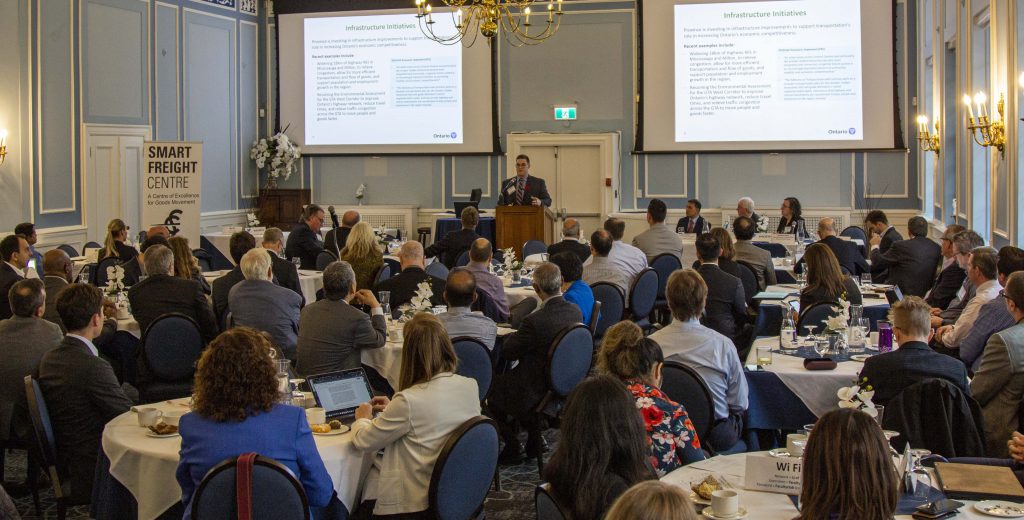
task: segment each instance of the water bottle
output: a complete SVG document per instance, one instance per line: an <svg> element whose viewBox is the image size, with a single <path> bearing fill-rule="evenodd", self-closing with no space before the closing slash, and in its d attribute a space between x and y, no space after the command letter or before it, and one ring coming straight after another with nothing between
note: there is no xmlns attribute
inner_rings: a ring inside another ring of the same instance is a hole
<svg viewBox="0 0 1024 520"><path fill-rule="evenodd" d="M783 317L780 333L780 348L792 348L796 344L797 336L797 329L791 316L787 315Z"/></svg>

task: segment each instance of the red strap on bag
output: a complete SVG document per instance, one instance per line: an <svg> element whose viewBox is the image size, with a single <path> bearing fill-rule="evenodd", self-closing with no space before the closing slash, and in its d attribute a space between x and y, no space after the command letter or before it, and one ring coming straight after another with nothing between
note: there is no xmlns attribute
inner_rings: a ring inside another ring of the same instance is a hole
<svg viewBox="0 0 1024 520"><path fill-rule="evenodd" d="M252 520L252 489L253 469L254 461L258 455L255 453L246 453L239 456L236 463L236 500L238 520Z"/></svg>

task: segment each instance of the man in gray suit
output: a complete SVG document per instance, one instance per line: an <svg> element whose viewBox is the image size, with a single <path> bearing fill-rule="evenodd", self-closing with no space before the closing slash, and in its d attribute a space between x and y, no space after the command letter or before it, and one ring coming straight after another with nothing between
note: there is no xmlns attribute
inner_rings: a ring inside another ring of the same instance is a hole
<svg viewBox="0 0 1024 520"><path fill-rule="evenodd" d="M232 316L232 323L267 332L276 348L287 358L291 360L295 358L299 319L303 301L301 296L289 289L274 284L271 280L273 275L271 258L264 248L253 248L243 255L240 264L241 271L245 279L231 288L228 298L228 306Z"/></svg>
<svg viewBox="0 0 1024 520"><path fill-rule="evenodd" d="M479 311L473 312L470 307L477 298L475 276L471 271L464 269L457 269L450 272L445 287L444 298L449 310L436 316L445 325L450 338L467 337L479 340L489 349L493 349L496 337L496 323Z"/></svg>
<svg viewBox="0 0 1024 520"><path fill-rule="evenodd" d="M1019 406L1024 396L1024 272L1014 272L1007 281L1006 287L1000 294L1016 324L990 337L984 349L980 367L970 385L971 393L981 407L986 441L986 456L1004 458L1008 455L1007 441L1019 424Z"/></svg>
<svg viewBox="0 0 1024 520"><path fill-rule="evenodd" d="M666 225L667 207L665 203L659 199L652 199L648 206L646 218L649 225L649 229L638 235L632 240L632 245L643 251L649 263L657 256L664 253L671 253L681 258L683 246L681 237Z"/></svg>
<svg viewBox="0 0 1024 520"><path fill-rule="evenodd" d="M746 263L753 267L758 281L759 288L763 290L768 286L777 284L776 276L770 252L755 245L751 242L755 234L755 226L754 221L747 217L737 217L734 221L733 227L736 240L734 246L735 252L734 261Z"/></svg>
<svg viewBox="0 0 1024 520"><path fill-rule="evenodd" d="M372 292L365 289L357 291L354 271L349 263L344 261L336 261L329 264L323 272L325 298L304 307L301 312L296 353L296 372L308 376L334 371L357 368L361 365L360 349L381 347L386 343L387 329L386 320L381 306ZM352 302L369 306L371 310L370 316L353 306Z"/></svg>

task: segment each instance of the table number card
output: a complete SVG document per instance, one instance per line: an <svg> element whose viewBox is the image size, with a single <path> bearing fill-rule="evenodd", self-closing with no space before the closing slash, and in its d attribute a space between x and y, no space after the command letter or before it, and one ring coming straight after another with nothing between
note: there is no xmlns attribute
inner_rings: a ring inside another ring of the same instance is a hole
<svg viewBox="0 0 1024 520"><path fill-rule="evenodd" d="M791 495L799 495L801 490L802 458L779 458L764 454L760 455L748 454L746 458L746 466L744 488L748 490L753 490Z"/></svg>

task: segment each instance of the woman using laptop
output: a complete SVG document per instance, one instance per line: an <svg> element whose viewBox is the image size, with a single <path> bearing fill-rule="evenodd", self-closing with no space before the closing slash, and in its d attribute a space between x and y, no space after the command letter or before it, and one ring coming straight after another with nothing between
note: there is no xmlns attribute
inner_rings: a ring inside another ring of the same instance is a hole
<svg viewBox="0 0 1024 520"><path fill-rule="evenodd" d="M180 460L176 474L186 508L184 519L191 519L191 499L198 484L211 468L226 459L250 452L255 452L285 465L301 482L311 507L325 507L333 497L333 483L318 452L303 409L278 403L277 370L270 354L273 348L266 336L251 328L235 327L220 334L204 351L197 365L191 413L182 416L179 425L181 440Z"/></svg>
<svg viewBox="0 0 1024 520"><path fill-rule="evenodd" d="M365 501L356 512L354 518L367 518L388 515L400 515L404 518L416 518L428 509L428 488L434 464L449 435L465 421L480 414L480 405L476 380L454 374L457 359L444 325L431 314L421 313L405 324L400 376L397 392L390 401L384 397L376 397L369 403L362 404L355 412L356 421L352 424L353 442L355 448L372 453L384 449L383 458L371 471L381 471L377 480L376 501ZM381 411L377 418L373 417L373 411ZM373 490L366 490L371 497Z"/></svg>

